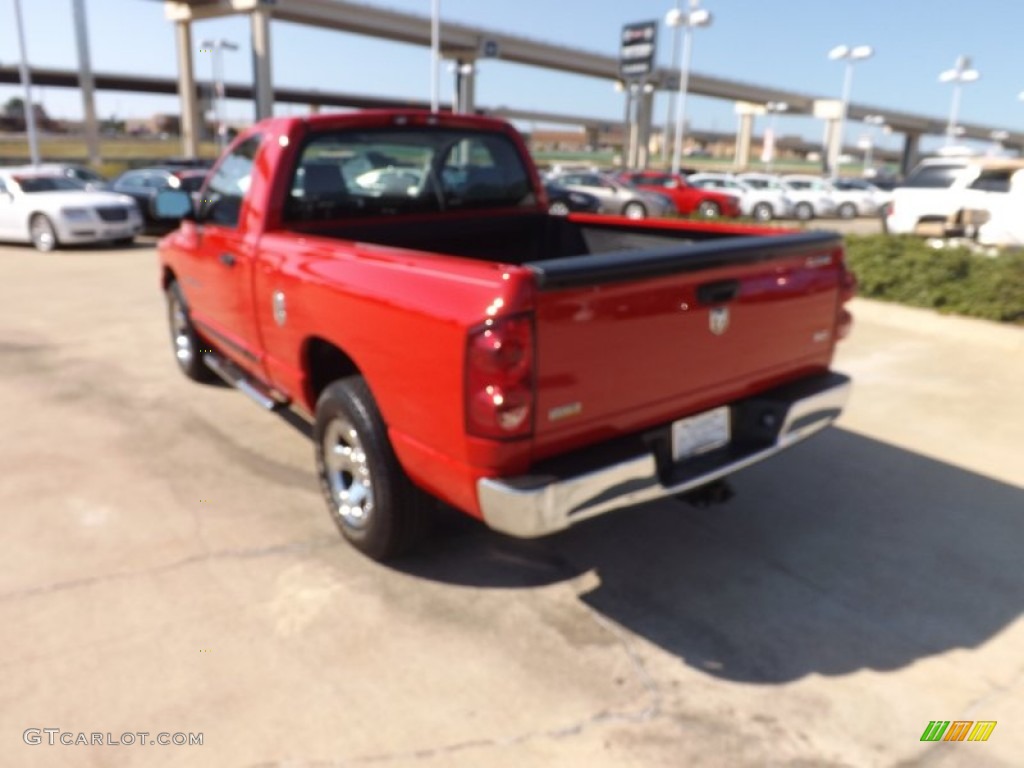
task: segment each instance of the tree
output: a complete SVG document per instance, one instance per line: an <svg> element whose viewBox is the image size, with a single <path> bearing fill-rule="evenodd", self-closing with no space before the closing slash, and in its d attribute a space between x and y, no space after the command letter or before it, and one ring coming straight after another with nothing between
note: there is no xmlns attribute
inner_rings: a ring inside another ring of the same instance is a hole
<svg viewBox="0 0 1024 768"><path fill-rule="evenodd" d="M3 115L9 118L18 118L23 119L25 115L25 103L23 99L19 97L12 97L3 105Z"/></svg>

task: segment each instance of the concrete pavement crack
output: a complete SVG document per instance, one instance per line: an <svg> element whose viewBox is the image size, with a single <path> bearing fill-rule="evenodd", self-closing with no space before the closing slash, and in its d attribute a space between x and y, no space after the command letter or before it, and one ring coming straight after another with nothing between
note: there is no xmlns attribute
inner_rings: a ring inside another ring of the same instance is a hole
<svg viewBox="0 0 1024 768"><path fill-rule="evenodd" d="M226 559L244 559L266 557L288 554L307 553L318 549L340 545L334 537L274 545L260 548L242 549L225 549L217 551L204 551L175 561L147 568L103 574L30 587L8 592L0 593L0 603L86 587L98 584L141 576L163 573L211 560Z"/></svg>

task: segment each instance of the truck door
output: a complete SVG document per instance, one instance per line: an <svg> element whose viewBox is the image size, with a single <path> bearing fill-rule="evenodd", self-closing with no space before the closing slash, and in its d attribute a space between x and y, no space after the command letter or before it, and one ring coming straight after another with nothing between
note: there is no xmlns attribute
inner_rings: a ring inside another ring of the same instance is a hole
<svg viewBox="0 0 1024 768"><path fill-rule="evenodd" d="M200 330L219 350L250 371L261 374L261 354L252 293L252 279L259 232L248 230L242 218L244 199L252 178L254 161L263 136L257 134L248 138L223 157L201 192L197 226L198 246L189 256L192 261L185 273L195 278L186 282L184 289L193 319Z"/></svg>

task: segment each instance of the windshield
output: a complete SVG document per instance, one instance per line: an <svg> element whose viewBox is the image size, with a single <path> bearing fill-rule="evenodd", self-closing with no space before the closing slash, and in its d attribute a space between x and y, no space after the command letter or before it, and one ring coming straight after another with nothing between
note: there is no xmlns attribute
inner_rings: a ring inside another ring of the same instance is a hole
<svg viewBox="0 0 1024 768"><path fill-rule="evenodd" d="M13 180L25 194L42 192L63 191L80 191L85 189L85 185L81 182L70 178L55 176L26 176L22 177L13 177Z"/></svg>
<svg viewBox="0 0 1024 768"><path fill-rule="evenodd" d="M763 190L767 189L778 190L782 190L783 188L782 184L776 180L772 179L752 178L745 178L741 180L750 187L754 189Z"/></svg>
<svg viewBox="0 0 1024 768"><path fill-rule="evenodd" d="M535 205L528 173L514 144L504 134L414 126L406 128L339 131L314 135L304 147L292 181L285 210L288 220L300 220L383 216L414 212L430 212L471 208L494 208Z"/></svg>

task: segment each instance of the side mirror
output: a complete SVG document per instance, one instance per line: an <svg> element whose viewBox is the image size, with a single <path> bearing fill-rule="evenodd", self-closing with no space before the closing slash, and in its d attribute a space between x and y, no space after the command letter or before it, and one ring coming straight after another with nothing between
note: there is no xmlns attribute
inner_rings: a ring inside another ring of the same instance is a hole
<svg viewBox="0 0 1024 768"><path fill-rule="evenodd" d="M191 196L183 190L177 189L166 189L158 192L153 204L153 211L156 218L164 220L171 220L194 219L194 211Z"/></svg>

